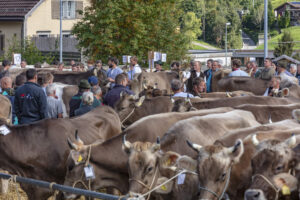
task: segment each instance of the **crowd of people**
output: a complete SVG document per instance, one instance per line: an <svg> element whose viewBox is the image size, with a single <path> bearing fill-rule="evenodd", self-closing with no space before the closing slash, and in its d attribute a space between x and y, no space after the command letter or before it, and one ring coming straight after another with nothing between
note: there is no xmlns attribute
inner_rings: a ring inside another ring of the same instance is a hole
<svg viewBox="0 0 300 200"><path fill-rule="evenodd" d="M9 69L11 65L9 61L3 60L0 72L1 94L10 99L13 109L13 124L28 124L46 118L63 118L63 103L58 98L56 94L56 87L53 83L54 76L49 72L43 75L41 85L38 84L38 75L36 69L28 69L25 75L18 75L15 79L15 85L9 73ZM108 63L109 67L107 71L103 69L101 60L96 61L95 63L89 62L87 68L72 61L72 71L76 72L80 71L97 69L106 75L106 80L100 80L95 76L88 77L88 80L81 80L78 86L78 93L72 97L69 103L70 110L69 117L79 116L88 112L95 108L104 104L113 107L120 98L122 92L131 95L139 95L133 93L130 89L130 85L135 75L141 73L142 70L138 63L137 56L130 57L130 63L125 73L119 66L119 60L113 57L109 58ZM201 97L201 94L212 92L212 80L215 73L223 67L217 60L208 59L206 63L207 70L203 71L201 61L191 61L189 70L183 70L181 66L180 62L173 62L170 67L171 71L177 72L180 78L171 81L172 97ZM273 62L268 57L264 62L264 68L260 70L256 62L252 61L247 63L245 69L241 69L241 61L236 59L232 60L232 72L227 75L230 77L250 77L270 81L270 86L265 92L264 96L275 96L281 89L280 83L283 81L299 84L300 80L300 66L290 65L286 62ZM100 81L106 81L109 89L104 96L100 85ZM163 62L159 61L155 63L155 72L163 71ZM64 63L59 63L57 67L58 71L64 70ZM26 61L22 61L22 68L26 67Z"/></svg>

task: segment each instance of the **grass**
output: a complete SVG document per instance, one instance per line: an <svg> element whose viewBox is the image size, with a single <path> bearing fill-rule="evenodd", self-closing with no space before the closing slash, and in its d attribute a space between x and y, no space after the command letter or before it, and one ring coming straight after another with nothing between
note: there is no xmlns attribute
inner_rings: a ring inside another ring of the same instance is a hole
<svg viewBox="0 0 300 200"><path fill-rule="evenodd" d="M201 44L212 48L213 49L214 48L219 49L221 49L215 46L205 42L201 40L195 40L194 42L200 43ZM192 47L193 50L207 50L210 48L206 48L198 45L193 44Z"/></svg>
<svg viewBox="0 0 300 200"><path fill-rule="evenodd" d="M296 41L300 41L300 27L290 27L286 29L283 29L282 28L282 33L277 36L272 38L273 39L268 40L268 47L270 50L274 50L275 46L277 46L278 39L282 37L283 33L284 30L286 30L290 31L292 36L295 42ZM299 49L300 49L300 43L295 43L294 50ZM258 47L257 49L264 49L264 45L263 44L259 46Z"/></svg>

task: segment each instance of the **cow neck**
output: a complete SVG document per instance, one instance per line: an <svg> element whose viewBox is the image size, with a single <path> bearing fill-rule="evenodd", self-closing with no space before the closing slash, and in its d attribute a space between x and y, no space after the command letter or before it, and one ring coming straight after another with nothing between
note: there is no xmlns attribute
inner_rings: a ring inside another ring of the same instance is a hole
<svg viewBox="0 0 300 200"><path fill-rule="evenodd" d="M93 146L90 160L94 163L101 166L106 167L109 169L114 170L118 170L119 172L126 173L128 172L127 167L127 156L122 150L122 134L121 134L106 141L98 145L94 146Z"/></svg>

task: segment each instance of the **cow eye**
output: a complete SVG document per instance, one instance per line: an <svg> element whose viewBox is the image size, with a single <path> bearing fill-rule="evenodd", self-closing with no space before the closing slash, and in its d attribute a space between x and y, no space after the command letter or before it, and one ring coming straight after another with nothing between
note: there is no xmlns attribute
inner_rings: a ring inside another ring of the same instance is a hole
<svg viewBox="0 0 300 200"><path fill-rule="evenodd" d="M276 169L276 171L281 171L283 168L283 166L278 166Z"/></svg>
<svg viewBox="0 0 300 200"><path fill-rule="evenodd" d="M147 170L148 173L152 171L153 169L153 167L149 167Z"/></svg>

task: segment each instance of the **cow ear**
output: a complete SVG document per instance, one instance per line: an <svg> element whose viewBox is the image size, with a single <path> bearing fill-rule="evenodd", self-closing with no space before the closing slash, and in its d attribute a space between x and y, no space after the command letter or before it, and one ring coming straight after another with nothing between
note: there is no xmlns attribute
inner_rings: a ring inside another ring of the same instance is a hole
<svg viewBox="0 0 300 200"><path fill-rule="evenodd" d="M283 89L282 90L282 97L286 97L289 96L290 93L289 88L285 88Z"/></svg>
<svg viewBox="0 0 300 200"><path fill-rule="evenodd" d="M294 148L295 147L297 143L295 134L293 133L291 137L284 141L284 144L291 148Z"/></svg>
<svg viewBox="0 0 300 200"><path fill-rule="evenodd" d="M170 151L169 151L165 153L164 153L162 157L160 159L161 167L165 168L169 168L173 170L175 169L173 168L176 164L177 161L180 157L180 155L174 152Z"/></svg>
<svg viewBox="0 0 300 200"><path fill-rule="evenodd" d="M296 178L290 174L286 173L281 173L279 174L274 176L273 178L273 182L274 182L276 187L281 189L282 194L285 195L290 195L290 192L294 191L298 188L297 187L298 182Z"/></svg>
<svg viewBox="0 0 300 200"><path fill-rule="evenodd" d="M160 150L160 137L157 137L157 139L156 143L153 144L151 150L153 153L159 150Z"/></svg>
<svg viewBox="0 0 300 200"><path fill-rule="evenodd" d="M84 162L83 156L78 152L74 150L73 150L70 152L72 160L74 161L75 165L77 165Z"/></svg>
<svg viewBox="0 0 300 200"><path fill-rule="evenodd" d="M230 157L232 162L235 163L239 162L240 159L244 152L244 148L243 141L240 139L238 139L235 144L235 145L229 148L226 148L225 153Z"/></svg>
<svg viewBox="0 0 300 200"><path fill-rule="evenodd" d="M145 99L145 96L143 96L139 98L138 102L135 103L136 107L140 107L143 103Z"/></svg>
<svg viewBox="0 0 300 200"><path fill-rule="evenodd" d="M173 181L170 181L165 184L161 186L157 189L156 188L155 193L162 194L167 194L171 192L173 188ZM157 182L155 187L156 187L169 180L169 179L165 177L162 177L158 178Z"/></svg>

